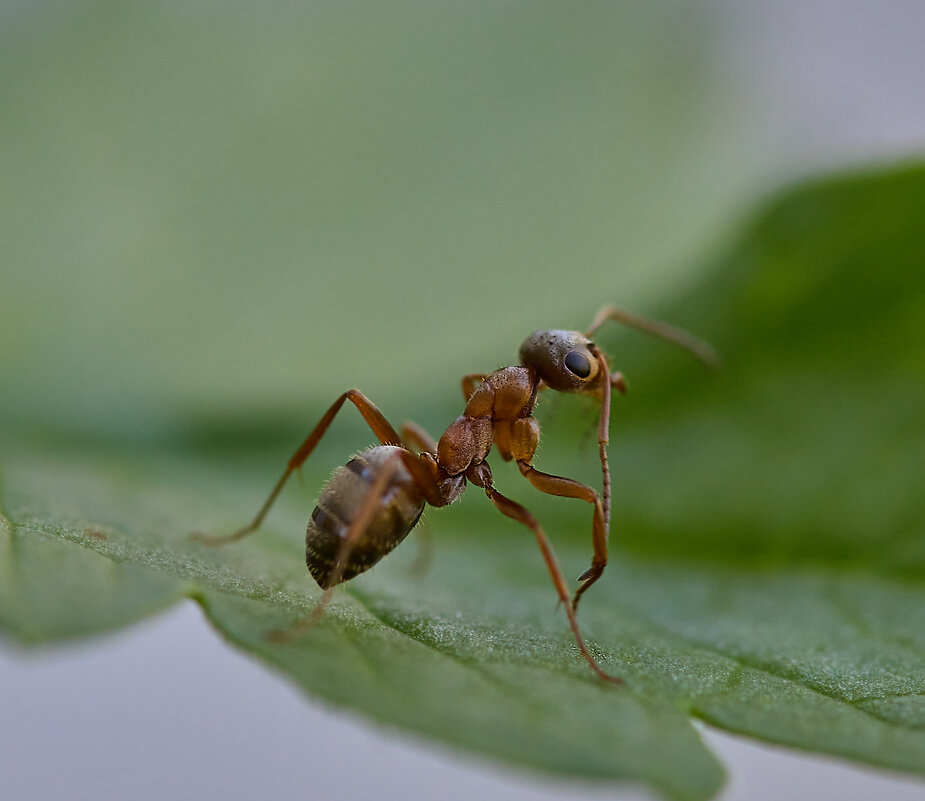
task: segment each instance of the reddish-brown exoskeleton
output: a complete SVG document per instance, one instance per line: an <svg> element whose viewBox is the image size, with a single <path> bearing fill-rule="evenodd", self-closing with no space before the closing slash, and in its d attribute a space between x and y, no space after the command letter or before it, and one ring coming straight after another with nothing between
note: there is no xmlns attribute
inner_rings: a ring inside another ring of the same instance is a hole
<svg viewBox="0 0 925 801"><path fill-rule="evenodd" d="M328 601L333 587L367 570L400 543L415 526L426 504L441 508L458 499L469 481L483 489L498 511L533 530L582 656L600 678L620 683L600 667L584 643L575 614L580 597L600 578L606 565L610 509L610 481L607 454L611 391L627 391L621 373L612 373L604 356L590 338L604 321L612 320L654 335L687 349L711 368L720 364L714 349L684 331L607 306L598 313L587 331L543 330L532 333L520 347L520 366L501 368L489 374L470 374L461 379L466 408L436 442L417 425L408 422L398 434L376 406L358 390L351 389L339 396L289 460L286 469L249 525L225 537L194 535L198 540L214 546L235 541L257 530L290 475L306 461L347 399L353 402L381 444L360 452L334 474L323 490L307 526L306 555L308 570L325 592L313 615L295 631L302 631L316 619ZM532 464L539 437L539 424L533 413L539 391L545 389L591 395L601 400L598 437L602 479L602 495L583 483L537 470ZM504 461L514 460L525 478L542 493L584 500L593 507L591 562L572 597L550 543L540 524L527 509L500 493L494 486L487 458L493 444Z"/></svg>

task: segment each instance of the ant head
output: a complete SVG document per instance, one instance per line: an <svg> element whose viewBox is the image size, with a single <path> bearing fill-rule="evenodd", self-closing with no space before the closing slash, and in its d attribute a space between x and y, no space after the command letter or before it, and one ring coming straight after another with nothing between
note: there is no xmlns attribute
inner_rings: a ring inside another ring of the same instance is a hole
<svg viewBox="0 0 925 801"><path fill-rule="evenodd" d="M561 330L541 330L533 333L522 343L519 354L522 365L536 370L540 378L552 389L567 392L596 392L601 389L603 374L601 363L602 357L593 342L580 332Z"/></svg>

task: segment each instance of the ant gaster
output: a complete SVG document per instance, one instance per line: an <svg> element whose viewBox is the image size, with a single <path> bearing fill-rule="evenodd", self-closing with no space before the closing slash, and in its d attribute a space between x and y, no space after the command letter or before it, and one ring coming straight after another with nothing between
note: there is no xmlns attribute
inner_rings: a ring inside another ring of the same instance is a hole
<svg viewBox="0 0 925 801"><path fill-rule="evenodd" d="M611 391L627 392L623 375L610 371L606 358L589 337L608 319L661 338L686 349L712 369L719 365L719 357L709 345L674 327L607 306L600 310L585 333L561 330L534 331L520 346L520 366L505 367L488 374L470 374L461 379L466 408L436 442L418 425L406 423L398 434L377 407L356 388L339 396L288 461L288 466L249 525L225 537L194 535L197 540L214 546L236 541L257 530L290 475L307 460L347 399L354 404L381 444L362 451L335 472L322 491L307 526L306 555L308 569L324 592L313 614L293 631L301 632L318 618L330 597L333 587L369 569L403 540L417 523L426 504L442 508L458 499L469 482L481 488L500 512L533 531L582 656L601 679L621 683L601 668L584 643L575 614L581 596L602 576L607 560L611 489L607 455ZM539 391L547 389L581 394L601 399L598 437L603 493L575 480L542 472L532 465L541 430L533 413ZM503 460L514 460L523 476L542 493L584 500L593 507L591 565L578 579L579 584L572 597L549 540L535 517L524 507L496 490L486 458L494 444Z"/></svg>

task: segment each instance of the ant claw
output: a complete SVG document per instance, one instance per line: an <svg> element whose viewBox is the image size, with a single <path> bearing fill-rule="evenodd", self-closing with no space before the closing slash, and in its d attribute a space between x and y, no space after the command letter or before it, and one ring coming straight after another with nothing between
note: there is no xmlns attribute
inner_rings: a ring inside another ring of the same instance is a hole
<svg viewBox="0 0 925 801"><path fill-rule="evenodd" d="M317 615L311 614L288 629L276 629L270 630L264 633L263 638L266 642L277 644L284 644L292 642L299 639L309 631L317 623Z"/></svg>
<svg viewBox="0 0 925 801"><path fill-rule="evenodd" d="M197 531L189 534L189 539L196 542L210 546L216 546L221 545L226 538L207 534Z"/></svg>
<svg viewBox="0 0 925 801"><path fill-rule="evenodd" d="M212 535L199 532L194 532L189 535L189 539L210 546L220 546L236 542L251 533L257 528L252 523L251 525L227 535Z"/></svg>
<svg viewBox="0 0 925 801"><path fill-rule="evenodd" d="M263 639L267 642L275 644L284 644L294 641L303 632L295 632L292 630L274 629L264 632Z"/></svg>
<svg viewBox="0 0 925 801"><path fill-rule="evenodd" d="M593 576L597 572L597 568L593 567L590 567L577 578L577 582L583 582L587 580Z"/></svg>

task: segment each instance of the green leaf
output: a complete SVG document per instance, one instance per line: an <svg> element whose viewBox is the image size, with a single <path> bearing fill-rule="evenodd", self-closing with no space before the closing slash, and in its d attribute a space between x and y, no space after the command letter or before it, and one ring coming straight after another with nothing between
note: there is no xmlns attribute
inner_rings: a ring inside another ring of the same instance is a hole
<svg viewBox="0 0 925 801"><path fill-rule="evenodd" d="M676 353L635 336L602 332L601 341L630 379L629 397L615 400L611 450L615 489L612 564L581 606L580 623L603 665L628 681L622 690L600 684L579 658L531 536L471 491L459 505L427 515L436 548L426 575L413 576L414 546L409 544L342 590L318 627L294 643L272 644L263 636L304 616L319 595L303 568L301 533L314 490L288 489L261 532L234 546L212 550L188 540L190 530L227 531L252 516L292 447L237 451L234 430L223 430L220 448L207 437L171 436L110 442L59 431L54 437L3 433L0 475L5 522L0 537L0 624L15 639L31 642L120 626L184 596L194 597L227 639L287 673L310 693L378 720L503 760L557 773L644 781L672 798L707 799L721 786L721 771L688 722L688 715L766 740L917 773L925 773L925 450L925 259L922 249L925 168L909 169L809 183L773 201L697 286L660 314L711 338L729 359L726 373L713 381ZM513 470L496 467L497 483L533 509L550 532L568 576L583 571L590 553L589 515L582 504L535 496ZM565 403L544 418L547 435L537 463L544 469L594 480L594 449L575 444L588 435ZM366 434L345 441L341 423L306 468L306 486L316 489ZM318 399L302 427L318 418L328 399Z"/></svg>

